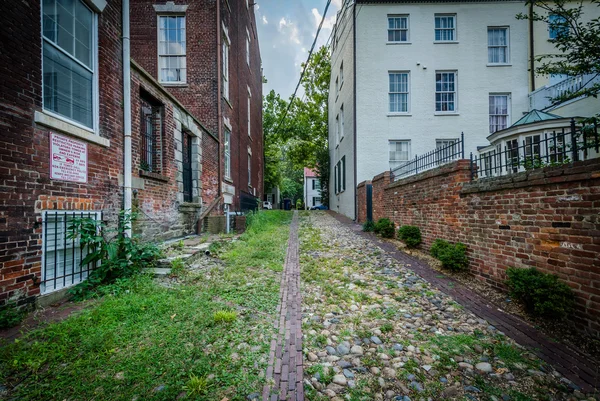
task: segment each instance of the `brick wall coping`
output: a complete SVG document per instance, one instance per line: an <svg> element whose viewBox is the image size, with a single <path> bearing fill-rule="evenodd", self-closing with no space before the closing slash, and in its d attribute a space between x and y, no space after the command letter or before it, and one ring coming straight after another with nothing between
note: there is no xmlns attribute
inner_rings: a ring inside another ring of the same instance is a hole
<svg viewBox="0 0 600 401"><path fill-rule="evenodd" d="M364 181L363 181L357 185L357 188L361 188L369 184L371 184L371 181L370 180L366 180Z"/></svg>
<svg viewBox="0 0 600 401"><path fill-rule="evenodd" d="M401 179L395 182L390 183L386 188L393 188L406 185L417 183L417 182L433 178L438 176L451 174L457 171L466 170L470 169L470 160L458 160L451 163L446 164L442 166L411 176Z"/></svg>
<svg viewBox="0 0 600 401"><path fill-rule="evenodd" d="M371 181L372 183L385 179L390 179L391 175L391 171L387 170L375 176Z"/></svg>
<svg viewBox="0 0 600 401"><path fill-rule="evenodd" d="M503 176L480 179L472 182L465 183L461 191L461 195L476 193L528 187L547 184L554 184L566 182L572 182L593 179L600 179L600 158L580 161L558 166L547 167Z"/></svg>
<svg viewBox="0 0 600 401"><path fill-rule="evenodd" d="M218 137L212 132L181 104L177 98L175 97L168 91L149 73L145 70L131 58L131 65L142 77L148 81L159 91L170 100L174 103L182 110L191 117L196 124L202 128L202 130L210 135L218 142L220 142Z"/></svg>

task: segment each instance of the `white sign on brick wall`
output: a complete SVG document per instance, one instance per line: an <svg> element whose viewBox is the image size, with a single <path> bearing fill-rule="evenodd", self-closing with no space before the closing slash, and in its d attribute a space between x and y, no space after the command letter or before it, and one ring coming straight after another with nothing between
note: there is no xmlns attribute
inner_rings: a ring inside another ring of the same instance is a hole
<svg viewBox="0 0 600 401"><path fill-rule="evenodd" d="M56 180L69 181L81 183L87 183L87 144L55 133L50 133L50 178Z"/></svg>

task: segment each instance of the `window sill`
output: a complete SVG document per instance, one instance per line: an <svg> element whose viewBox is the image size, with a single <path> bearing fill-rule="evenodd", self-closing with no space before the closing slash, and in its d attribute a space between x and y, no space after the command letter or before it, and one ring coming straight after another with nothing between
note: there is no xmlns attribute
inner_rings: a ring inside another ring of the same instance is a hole
<svg viewBox="0 0 600 401"><path fill-rule="evenodd" d="M391 42L387 41L389 42L386 42L386 45L410 45L413 43L408 41Z"/></svg>
<svg viewBox="0 0 600 401"><path fill-rule="evenodd" d="M485 65L488 67L511 67L512 65L513 64L496 63L489 63Z"/></svg>
<svg viewBox="0 0 600 401"><path fill-rule="evenodd" d="M189 86L188 83L182 82L160 82L161 85L165 87L172 87L185 88Z"/></svg>
<svg viewBox="0 0 600 401"><path fill-rule="evenodd" d="M167 183L169 182L169 178L160 174L143 170L139 170L139 176L145 178L147 178L162 182Z"/></svg>
<svg viewBox="0 0 600 401"><path fill-rule="evenodd" d="M434 112L434 115L437 116L458 116L461 114L458 112Z"/></svg>
<svg viewBox="0 0 600 401"><path fill-rule="evenodd" d="M410 117L413 115L410 113L389 113L388 112L387 117Z"/></svg>
<svg viewBox="0 0 600 401"><path fill-rule="evenodd" d="M223 97L223 98L228 106L233 110L233 107L231 103L228 98Z"/></svg>
<svg viewBox="0 0 600 401"><path fill-rule="evenodd" d="M231 177L228 177L224 176L224 180L229 183L232 184L233 184L233 181Z"/></svg>
<svg viewBox="0 0 600 401"><path fill-rule="evenodd" d="M68 122L60 118L55 117L45 111L36 111L34 115L34 121L38 124L54 129L63 133L107 148L110 147L110 140L101 137L93 131L91 130L84 129L78 126Z"/></svg>
<svg viewBox="0 0 600 401"><path fill-rule="evenodd" d="M457 44L460 42L456 41L435 41L432 43L437 44Z"/></svg>

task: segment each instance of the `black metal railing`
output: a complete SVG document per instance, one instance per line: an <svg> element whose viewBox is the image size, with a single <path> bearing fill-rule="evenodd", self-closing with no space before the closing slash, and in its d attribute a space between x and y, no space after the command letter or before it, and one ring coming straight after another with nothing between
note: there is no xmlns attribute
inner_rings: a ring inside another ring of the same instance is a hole
<svg viewBox="0 0 600 401"><path fill-rule="evenodd" d="M98 266L96 262L83 265L81 263L89 252L88 247L82 247L78 236L69 235L72 229L73 222L77 219L91 218L98 222L102 220L102 212L64 211L46 211L43 215L43 254L42 277L40 284L42 293L47 293L74 285L86 279L91 271Z"/></svg>
<svg viewBox="0 0 600 401"><path fill-rule="evenodd" d="M470 155L471 180L506 175L543 167L561 165L581 160L585 160L599 156L600 140L597 121L577 126L573 118L569 128L563 128L557 131L528 135L519 143L519 139L510 139L503 141L503 145L499 145L488 151L483 151L477 156Z"/></svg>
<svg viewBox="0 0 600 401"><path fill-rule="evenodd" d="M435 168L447 163L464 158L464 134L461 133L460 139L452 140L443 140L447 143L439 146L435 149L420 156L416 155L413 159L391 170L392 181L396 181L402 178Z"/></svg>

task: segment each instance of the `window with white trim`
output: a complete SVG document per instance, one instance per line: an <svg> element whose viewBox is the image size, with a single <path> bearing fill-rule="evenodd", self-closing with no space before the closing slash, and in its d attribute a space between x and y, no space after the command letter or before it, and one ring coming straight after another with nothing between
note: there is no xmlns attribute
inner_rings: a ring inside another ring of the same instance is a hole
<svg viewBox="0 0 600 401"><path fill-rule="evenodd" d="M459 158L458 139L436 139L436 161L440 162Z"/></svg>
<svg viewBox="0 0 600 401"><path fill-rule="evenodd" d="M389 113L408 113L409 88L409 72L389 72Z"/></svg>
<svg viewBox="0 0 600 401"><path fill-rule="evenodd" d="M319 197L312 197L313 202L313 206L317 206L321 204L321 198Z"/></svg>
<svg viewBox="0 0 600 401"><path fill-rule="evenodd" d="M555 39L562 34L567 35L569 32L567 21L563 16L552 14L548 16L548 35L549 39Z"/></svg>
<svg viewBox="0 0 600 401"><path fill-rule="evenodd" d="M230 152L231 146L230 142L231 138L231 134L230 130L226 128L224 132L224 167L225 171L224 171L226 179L227 178L231 178L231 157Z"/></svg>
<svg viewBox="0 0 600 401"><path fill-rule="evenodd" d="M435 42L447 42L456 41L456 14L435 14Z"/></svg>
<svg viewBox="0 0 600 401"><path fill-rule="evenodd" d="M249 87L248 87L247 110L247 122L248 132L248 136L251 136L251 92Z"/></svg>
<svg viewBox="0 0 600 401"><path fill-rule="evenodd" d="M342 175L342 183L341 181L342 186L341 190L344 191L346 190L346 160L344 155L341 159Z"/></svg>
<svg viewBox="0 0 600 401"><path fill-rule="evenodd" d="M457 97L456 72L436 72L436 82L435 105L435 112L456 112L457 108Z"/></svg>
<svg viewBox="0 0 600 401"><path fill-rule="evenodd" d="M250 34L248 30L246 30L247 35L246 40L246 57L247 65L250 66Z"/></svg>
<svg viewBox="0 0 600 401"><path fill-rule="evenodd" d="M225 99L229 99L229 53L230 45L226 37L224 37L222 48L222 65L223 63L222 70L222 88L223 96Z"/></svg>
<svg viewBox="0 0 600 401"><path fill-rule="evenodd" d="M248 149L248 186L251 187L251 168L252 154L250 149Z"/></svg>
<svg viewBox="0 0 600 401"><path fill-rule="evenodd" d="M409 38L409 15L388 15L388 42L408 42Z"/></svg>
<svg viewBox="0 0 600 401"><path fill-rule="evenodd" d="M339 115L340 114L336 115L334 129L335 138L335 142L337 145L340 141L339 130L339 122L340 120Z"/></svg>
<svg viewBox="0 0 600 401"><path fill-rule="evenodd" d="M343 62L342 62L340 66L340 70L339 74L340 80L340 89L343 85L344 81L344 77Z"/></svg>
<svg viewBox="0 0 600 401"><path fill-rule="evenodd" d="M101 217L101 212L89 211L51 211L42 212L43 225L42 240L42 267L40 288L42 295L78 284L86 279L91 271L99 265L99 261L83 264L82 263L90 252L88 246L81 248L80 237L71 235L72 231L72 225L75 219L88 219L96 221L99 228Z"/></svg>
<svg viewBox="0 0 600 401"><path fill-rule="evenodd" d="M98 50L96 41L97 33L97 15L80 0L63 1L57 0L44 0L42 21L43 53L42 71L43 75L43 108L91 129L95 129L95 111L97 106L96 71L96 62Z"/></svg>
<svg viewBox="0 0 600 401"><path fill-rule="evenodd" d="M397 167L406 162L410 159L410 140L389 140L389 166L391 170Z"/></svg>
<svg viewBox="0 0 600 401"><path fill-rule="evenodd" d="M509 29L506 27L488 27L488 64L509 64Z"/></svg>
<svg viewBox="0 0 600 401"><path fill-rule="evenodd" d="M339 77L336 77L335 85L335 89L336 97L339 93L339 88L340 90L339 83Z"/></svg>
<svg viewBox="0 0 600 401"><path fill-rule="evenodd" d="M342 104L340 108L340 112L339 125L340 123L339 131L340 141L343 140L344 136L344 105Z"/></svg>
<svg viewBox="0 0 600 401"><path fill-rule="evenodd" d="M507 94L489 94L489 132L492 133L507 128L509 124L509 116L510 96Z"/></svg>
<svg viewBox="0 0 600 401"><path fill-rule="evenodd" d="M159 47L158 51L159 61L159 81L162 83L186 83L187 78L186 74L186 23L185 16L179 15L165 15L159 17Z"/></svg>
<svg viewBox="0 0 600 401"><path fill-rule="evenodd" d="M525 146L524 153L526 160L526 168L528 165L527 163L532 163L528 167L532 167L535 163L540 161L541 155L540 147L541 137L540 135L531 135L525 137Z"/></svg>

